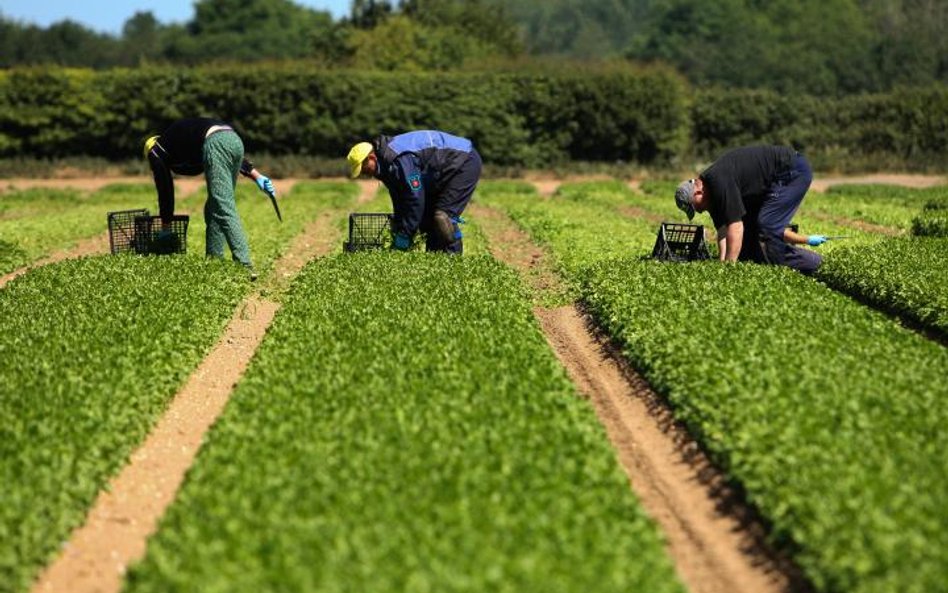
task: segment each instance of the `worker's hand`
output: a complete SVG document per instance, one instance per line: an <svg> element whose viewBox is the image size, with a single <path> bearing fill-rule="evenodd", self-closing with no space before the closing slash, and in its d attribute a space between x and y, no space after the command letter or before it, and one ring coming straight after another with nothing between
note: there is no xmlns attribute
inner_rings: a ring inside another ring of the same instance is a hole
<svg viewBox="0 0 948 593"><path fill-rule="evenodd" d="M393 242L393 248L399 250L404 251L409 249L411 245L411 239L409 236L402 233L398 233L394 235Z"/></svg>
<svg viewBox="0 0 948 593"><path fill-rule="evenodd" d="M267 176L263 175L259 175L255 180L259 188L266 193L271 196L275 196L275 189L271 181Z"/></svg>
<svg viewBox="0 0 948 593"><path fill-rule="evenodd" d="M815 247L821 245L827 241L827 237L823 235L809 235L807 239L807 245Z"/></svg>

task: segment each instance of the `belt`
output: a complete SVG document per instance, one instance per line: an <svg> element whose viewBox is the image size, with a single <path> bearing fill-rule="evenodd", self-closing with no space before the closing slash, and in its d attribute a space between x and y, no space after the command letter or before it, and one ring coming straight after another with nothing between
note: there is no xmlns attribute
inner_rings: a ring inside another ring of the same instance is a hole
<svg viewBox="0 0 948 593"><path fill-rule="evenodd" d="M209 128L206 133L204 138L207 138L214 134L218 132L227 131L233 131L232 127L225 125L214 125Z"/></svg>

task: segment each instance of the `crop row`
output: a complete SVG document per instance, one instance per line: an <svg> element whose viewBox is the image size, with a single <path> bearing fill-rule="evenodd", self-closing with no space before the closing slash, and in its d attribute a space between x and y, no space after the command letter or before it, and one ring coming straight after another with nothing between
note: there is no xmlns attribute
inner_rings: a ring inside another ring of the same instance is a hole
<svg viewBox="0 0 948 593"><path fill-rule="evenodd" d="M917 236L925 236L948 237L948 195L941 195L927 201L924 208L912 222L912 233Z"/></svg>
<svg viewBox="0 0 948 593"><path fill-rule="evenodd" d="M69 261L39 268L7 285L0 294L0 386L0 419L0 497L0 592L24 590L35 572L83 518L88 505L145 434L188 373L195 367L219 334L248 285L234 266L195 258L100 257Z"/></svg>
<svg viewBox="0 0 948 593"><path fill-rule="evenodd" d="M458 258L382 252L340 256L312 263L302 272L225 413L213 429L183 489L149 546L145 561L131 572L129 591L319 590L324 591L680 591L654 525L642 514L592 409L577 395L542 336L514 273L487 257Z"/></svg>
<svg viewBox="0 0 948 593"><path fill-rule="evenodd" d="M150 206L155 200L155 189L146 185L115 185L100 190L89 196L83 196L77 191L28 190L1 195L0 203L5 206L0 217L0 274L4 274L31 263L57 250L70 248L79 240L102 234L107 231L106 216L108 211Z"/></svg>
<svg viewBox="0 0 948 593"><path fill-rule="evenodd" d="M89 504L145 435L172 396L218 338L235 305L252 288L243 270L229 262L207 260L202 256L164 257L109 256L72 260L39 268L0 289L0 417L0 534L0 592L24 591L37 570L84 517ZM329 208L351 200L355 191L351 185L314 185L297 189L287 201L304 213ZM252 206L247 211L252 240L258 239L265 254L285 247L292 235L287 233L266 236L271 230L255 223L270 207L268 200L260 200L265 207L256 215ZM142 197L132 190L124 199L134 201ZM100 213L99 222L104 228L105 216Z"/></svg>
<svg viewBox="0 0 948 593"><path fill-rule="evenodd" d="M818 277L833 287L864 300L881 309L903 316L924 327L948 336L948 238L905 237L889 239L868 247L842 249L833 253L819 270Z"/></svg>
<svg viewBox="0 0 948 593"><path fill-rule="evenodd" d="M749 265L723 266L714 262L680 265L641 260L655 229L638 230L625 223L613 226L616 209L593 197L584 205L575 200L555 198L545 202L516 195L488 195L489 203L508 210L525 229L546 244L581 288L583 299L608 331L621 342L626 356L671 403L703 445L745 490L747 497L773 525L773 537L788 548L820 591L927 591L939 588L948 558L948 536L942 511L948 499L942 452L948 445L948 435L940 428L948 419L948 387L942 379L948 371L948 355L943 347L906 330L884 317L810 279L785 269Z"/></svg>

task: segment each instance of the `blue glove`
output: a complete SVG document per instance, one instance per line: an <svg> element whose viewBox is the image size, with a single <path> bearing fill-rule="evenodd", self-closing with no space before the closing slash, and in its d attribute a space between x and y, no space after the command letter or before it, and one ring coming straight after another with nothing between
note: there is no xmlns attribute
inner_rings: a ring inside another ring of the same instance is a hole
<svg viewBox="0 0 948 593"><path fill-rule="evenodd" d="M275 189L270 179L264 175L260 175L255 181L260 189L269 195L275 196Z"/></svg>
<svg viewBox="0 0 948 593"><path fill-rule="evenodd" d="M815 247L821 245L828 240L826 236L822 235L810 235L807 239L807 245Z"/></svg>
<svg viewBox="0 0 948 593"><path fill-rule="evenodd" d="M398 233L394 235L393 246L394 249L402 250L403 251L408 250L411 245L411 238L403 233Z"/></svg>

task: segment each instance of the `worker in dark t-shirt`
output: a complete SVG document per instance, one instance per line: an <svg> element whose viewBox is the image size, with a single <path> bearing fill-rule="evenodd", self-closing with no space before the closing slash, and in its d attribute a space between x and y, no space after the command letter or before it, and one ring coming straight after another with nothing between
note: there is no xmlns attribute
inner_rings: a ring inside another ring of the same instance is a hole
<svg viewBox="0 0 948 593"><path fill-rule="evenodd" d="M224 243L229 247L234 260L249 268L252 280L256 278L251 261L248 243L240 217L237 211L234 193L238 173L254 180L261 190L275 198L275 189L270 179L261 173L245 158L242 140L232 127L223 121L209 118L186 118L174 122L160 135L150 137L145 141L144 152L152 170L158 194L160 215L164 224L169 223L173 217L175 200L172 173L183 175L205 175L207 187L207 200L204 207L206 227L206 254L210 257L224 257Z"/></svg>
<svg viewBox="0 0 948 593"><path fill-rule="evenodd" d="M801 235L790 230L789 226L812 181L812 170L803 155L786 146L750 146L735 149L723 155L696 178L681 183L675 192L676 205L692 219L695 212L709 212L715 227L722 261L744 260L790 267L806 274L812 274L822 263L821 255L796 245L819 246L828 239L822 235Z"/></svg>

